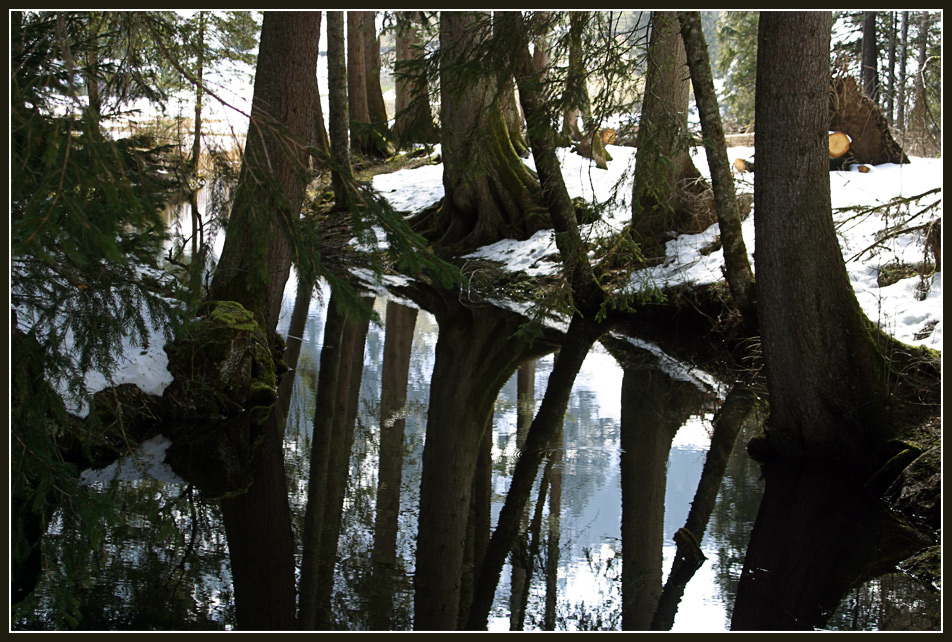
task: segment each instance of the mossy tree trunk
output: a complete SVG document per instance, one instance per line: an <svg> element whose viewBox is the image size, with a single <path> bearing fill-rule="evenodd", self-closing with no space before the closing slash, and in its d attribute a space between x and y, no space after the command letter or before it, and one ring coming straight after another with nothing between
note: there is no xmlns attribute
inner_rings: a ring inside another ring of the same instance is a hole
<svg viewBox="0 0 952 642"><path fill-rule="evenodd" d="M485 49L492 33L488 14L473 12L443 12L440 19L441 61L441 134L444 169L445 197L436 231L440 244L452 250L465 251L506 238L525 239L548 224L538 181L513 148L500 103L495 70L485 71L485 62L474 61L473 52Z"/></svg>
<svg viewBox="0 0 952 642"><path fill-rule="evenodd" d="M687 122L690 76L676 12L652 12L651 34L648 52L645 93L637 137L636 165L633 191L631 232L634 240L640 243L646 256L663 255L661 240L664 234L679 228L683 201L688 193L700 191L700 175L689 155L691 142L687 130Z"/></svg>
<svg viewBox="0 0 952 642"><path fill-rule="evenodd" d="M269 335L274 333L292 260L292 243L308 178L307 145L311 139L317 87L316 72L318 49L318 12L264 12L248 136L234 204L229 218L224 248L210 288L211 299L236 301L252 312Z"/></svg>
<svg viewBox="0 0 952 642"><path fill-rule="evenodd" d="M874 330L860 308L849 279L833 225L828 162L829 47L832 18L829 12L762 12L758 39L757 115L755 202L757 301L770 408L766 437L771 450L784 455L850 460L865 466L875 463L875 450L885 437L885 362L876 344Z"/></svg>

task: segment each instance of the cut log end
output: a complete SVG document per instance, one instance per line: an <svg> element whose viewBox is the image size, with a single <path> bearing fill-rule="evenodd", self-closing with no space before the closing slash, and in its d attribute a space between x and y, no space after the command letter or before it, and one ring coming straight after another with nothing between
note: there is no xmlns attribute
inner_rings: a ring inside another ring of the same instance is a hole
<svg viewBox="0 0 952 642"><path fill-rule="evenodd" d="M848 135L842 132L833 132L829 134L828 150L829 148L829 157L832 159L836 159L841 157L847 153L850 149L850 139Z"/></svg>

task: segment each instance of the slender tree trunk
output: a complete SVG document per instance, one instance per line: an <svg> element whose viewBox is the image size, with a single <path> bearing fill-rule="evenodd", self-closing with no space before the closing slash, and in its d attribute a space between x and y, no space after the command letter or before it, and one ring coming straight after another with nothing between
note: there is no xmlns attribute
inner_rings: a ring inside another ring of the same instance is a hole
<svg viewBox="0 0 952 642"><path fill-rule="evenodd" d="M861 60L862 67L861 72L861 86L865 95L878 104L879 100L878 53L878 48L876 28L877 12L867 10L864 14Z"/></svg>
<svg viewBox="0 0 952 642"><path fill-rule="evenodd" d="M373 550L372 554L375 596L371 609L371 625L374 630L389 630L393 606L394 576L397 561L396 552L402 478L405 420L403 414L407 397L408 374L413 334L418 310L390 301L387 305L383 363L382 367L379 468Z"/></svg>
<svg viewBox="0 0 952 642"><path fill-rule="evenodd" d="M725 136L719 112L707 48L701 27L700 12L679 12L682 37L685 47L704 137L704 145L711 174L725 263L725 275L735 304L751 327L756 326L756 315L754 281L741 229L741 223L730 163L727 156Z"/></svg>
<svg viewBox="0 0 952 642"><path fill-rule="evenodd" d="M300 351L314 288L314 283L299 280L297 293L286 340L286 348L284 354L284 360L290 370L281 379L278 385L278 399L276 408L281 416L286 418L289 409Z"/></svg>
<svg viewBox="0 0 952 642"><path fill-rule="evenodd" d="M905 145L904 137L905 133L906 81L906 69L908 53L908 11L901 12L901 30L900 41L898 91L897 101L898 103L898 111L896 125L901 139Z"/></svg>
<svg viewBox="0 0 952 642"><path fill-rule="evenodd" d="M550 489L547 548L545 575L546 592L544 612L543 629L547 631L554 631L556 627L556 609L558 593L558 575L560 551L562 480L562 465L564 446L564 441L562 447L553 452L553 465Z"/></svg>
<svg viewBox="0 0 952 642"><path fill-rule="evenodd" d="M886 109L887 121L891 127L894 121L895 93L895 69L897 42L896 15L895 11L889 11L888 35L887 56L887 82Z"/></svg>
<svg viewBox="0 0 952 642"><path fill-rule="evenodd" d="M527 574L527 566L526 562L528 515L527 509L523 514L523 518L517 539L510 556L511 572L510 615L510 630L517 630L524 618L525 607L523 586L525 586ZM535 361L529 361L519 368L517 375L517 450L521 451L524 447L527 433L535 412Z"/></svg>
<svg viewBox="0 0 952 642"><path fill-rule="evenodd" d="M306 146L311 137L316 90L317 38L317 12L264 12L251 115L244 157L222 254L210 288L211 299L236 301L252 312L269 335L274 334L292 259L292 247L289 240L295 232L308 176Z"/></svg>
<svg viewBox="0 0 952 642"><path fill-rule="evenodd" d="M327 11L327 31L328 43L327 47L330 139L332 166L331 174L336 206L341 209L346 209L349 201L348 192L348 185L352 177L351 171L349 132L349 115L347 73L345 54L344 13L339 11Z"/></svg>
<svg viewBox="0 0 952 642"><path fill-rule="evenodd" d="M874 453L883 438L884 389L881 377L884 365L875 345L873 329L860 308L847 273L832 221L828 167L829 40L832 21L830 12L761 12L758 43L756 174L755 188L756 262L758 311L771 411L767 429L768 447L780 454L849 460L868 465L875 463Z"/></svg>
<svg viewBox="0 0 952 642"><path fill-rule="evenodd" d="M370 117L367 90L366 56L365 51L366 39L364 23L368 12L362 11L346 11L347 27L347 72L348 104L351 123L350 137L351 149L367 155L372 148L369 134Z"/></svg>
<svg viewBox="0 0 952 642"><path fill-rule="evenodd" d="M203 81L205 42L205 11L199 11L199 27L196 39L197 44L196 61L196 76L193 139L191 162L191 172L196 182L199 174L201 149L202 115L202 106L204 88ZM199 239L200 231L202 227L198 203L198 194L201 188L196 185L189 196L191 212L192 233L192 257L193 265L197 262L204 269L204 251L200 256L199 248L203 247L205 239Z"/></svg>
<svg viewBox="0 0 952 642"><path fill-rule="evenodd" d="M319 87L315 101L313 144L326 154L325 155L330 156L330 142L320 97ZM318 41L320 34L321 12L318 10L318 28L317 35Z"/></svg>

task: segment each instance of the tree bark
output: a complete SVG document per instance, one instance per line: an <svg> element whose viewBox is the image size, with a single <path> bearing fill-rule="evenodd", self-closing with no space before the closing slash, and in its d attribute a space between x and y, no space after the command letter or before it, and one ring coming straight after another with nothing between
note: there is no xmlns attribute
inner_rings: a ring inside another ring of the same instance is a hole
<svg viewBox="0 0 952 642"><path fill-rule="evenodd" d="M856 299L833 226L828 169L829 40L832 21L830 12L763 12L760 18L758 44L756 172L755 188L756 262L758 311L771 411L766 434L770 450L779 454L850 460L869 465L883 436L884 389L881 376L884 364L874 343L873 332Z"/></svg>
<svg viewBox="0 0 952 642"><path fill-rule="evenodd" d="M861 86L865 95L878 105L879 99L878 52L876 21L878 12L872 11L864 11L861 59Z"/></svg>
<svg viewBox="0 0 952 642"><path fill-rule="evenodd" d="M320 93L318 88L315 101L314 125L313 136L313 144L326 155L330 157L330 142L320 97ZM318 41L320 34L321 12L318 10L318 30L317 35Z"/></svg>
<svg viewBox="0 0 952 642"><path fill-rule="evenodd" d="M715 91L708 53L701 26L700 12L679 12L682 37L685 47L704 137L704 145L710 170L725 262L725 275L735 304L743 317L752 327L756 327L756 313L754 279L741 229L741 222L730 164L727 156L726 143Z"/></svg>
<svg viewBox="0 0 952 642"><path fill-rule="evenodd" d="M646 256L663 255L663 246L659 239L666 233L679 228L682 202L689 191L699 191L700 174L694 166L688 151L687 118L689 91L689 72L676 12L653 12L647 65L645 96L639 125L632 207L632 219L630 230L635 241L639 242Z"/></svg>
<svg viewBox="0 0 952 642"><path fill-rule="evenodd" d="M386 106L381 87L380 73L381 69L380 41L376 33L375 11L366 11L362 27L365 39L364 47L366 80L369 121L375 127L380 127L384 133L388 127L388 116Z"/></svg>
<svg viewBox="0 0 952 642"><path fill-rule="evenodd" d="M396 91L394 132L400 145L405 146L416 143L434 143L439 141L439 135L433 121L430 105L429 90L425 74L413 65L421 59L421 41L416 24L421 18L420 12L397 12L395 80Z"/></svg>
<svg viewBox="0 0 952 642"><path fill-rule="evenodd" d="M252 312L269 335L274 334L292 259L292 248L289 240L295 232L308 175L306 146L311 138L316 91L317 37L317 12L264 12L249 130L235 200L229 220L222 254L210 288L211 299L236 301Z"/></svg>
<svg viewBox="0 0 952 642"><path fill-rule="evenodd" d="M897 98L898 106L898 110L896 122L896 128L900 136L900 140L904 140L905 126L906 86L906 69L908 53L908 11L901 12L901 26L899 62L898 94Z"/></svg>
<svg viewBox="0 0 952 642"><path fill-rule="evenodd" d="M538 182L513 148L497 96L496 72L481 71L472 59L472 52L485 44L485 39L491 37L487 15L473 12L442 12L440 20L441 57L441 134L444 169L443 178L445 193L437 235L441 245L451 250L462 252L506 238L526 239L537 231L549 225Z"/></svg>
<svg viewBox="0 0 952 642"><path fill-rule="evenodd" d="M336 207L346 209L348 205L348 184L352 177L349 136L349 117L347 74L344 49L344 21L343 12L330 10L327 14L327 31L328 43L327 48L328 70L329 116L329 133L332 163L331 175Z"/></svg>
<svg viewBox="0 0 952 642"><path fill-rule="evenodd" d="M367 42L365 30L366 11L346 11L347 27L347 72L348 104L350 120L350 140L352 150L369 156L373 146L369 135L370 117L368 97L365 47Z"/></svg>

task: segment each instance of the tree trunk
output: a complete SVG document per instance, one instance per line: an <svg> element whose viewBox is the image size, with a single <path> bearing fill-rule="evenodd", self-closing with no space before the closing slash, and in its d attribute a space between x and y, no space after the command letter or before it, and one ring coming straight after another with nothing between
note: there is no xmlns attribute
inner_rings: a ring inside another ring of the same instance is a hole
<svg viewBox="0 0 952 642"><path fill-rule="evenodd" d="M906 83L906 69L908 53L908 11L901 12L901 30L900 41L898 91L897 101L898 103L898 112L896 122L896 128L899 133L900 139L904 141L905 127Z"/></svg>
<svg viewBox="0 0 952 642"><path fill-rule="evenodd" d="M330 142L320 97L319 88L318 89L315 101L313 140L313 144L326 155L330 157ZM320 33L321 12L318 11L318 40Z"/></svg>
<svg viewBox="0 0 952 642"><path fill-rule="evenodd" d="M414 68L414 63L421 60L421 40L415 23L421 19L421 12L397 12L397 22L395 74L396 94L394 131L401 147L416 143L434 143L439 141L439 136L433 121L430 105L429 89L425 74L421 70Z"/></svg>
<svg viewBox="0 0 952 642"><path fill-rule="evenodd" d="M387 306L380 404L380 426L379 467L372 557L375 595L371 610L371 625L374 630L389 630L393 604L394 578L396 567L396 548L402 479L405 419L403 414L407 397L408 374L413 334L418 310L389 301Z"/></svg>
<svg viewBox="0 0 952 642"><path fill-rule="evenodd" d="M362 27L365 39L364 47L367 95L369 122L376 128L380 128L381 132L385 133L388 127L388 116L386 106L381 87L380 74L381 68L380 41L376 33L375 11L366 11Z"/></svg>
<svg viewBox="0 0 952 642"><path fill-rule="evenodd" d="M587 72L584 60L583 39L590 17L589 12L573 11L569 13L569 55L564 98L565 102L561 135L566 143L570 140L579 142L574 151L585 157L594 160L598 168L607 170L607 162L612 159L604 147L606 143L602 138L592 118L591 102L587 84ZM583 128L578 128L578 117L582 118Z"/></svg>
<svg viewBox="0 0 952 642"><path fill-rule="evenodd" d="M352 150L368 156L373 147L369 134L370 118L367 90L366 56L365 52L366 38L364 24L367 11L346 11L347 27L347 72L348 104L350 120L350 140Z"/></svg>
<svg viewBox="0 0 952 642"><path fill-rule="evenodd" d="M876 165L886 163L900 164L910 162L903 150L893 138L885 116L869 97L860 92L853 77L835 78L830 89L829 128L846 134L850 137L849 148L849 158L856 162Z"/></svg>
<svg viewBox="0 0 952 642"><path fill-rule="evenodd" d="M442 12L440 20L441 57L441 131L445 195L438 230L439 244L452 250L463 252L506 238L525 239L548 224L539 183L513 149L497 96L496 71L474 76L475 70L461 75L459 65L473 67L472 51L479 48L490 35L487 15L473 12Z"/></svg>
<svg viewBox="0 0 952 642"><path fill-rule="evenodd" d="M871 99L874 104L878 104L879 100L878 53L876 26L877 12L873 11L864 11L861 62L861 86L865 95Z"/></svg>
<svg viewBox="0 0 952 642"><path fill-rule="evenodd" d="M543 631L554 631L556 626L556 609L558 593L558 576L560 549L562 478L562 465L564 446L564 441L562 447L554 451L552 455L553 466L550 486L547 549L545 575L545 583L546 587L543 623Z"/></svg>
<svg viewBox="0 0 952 642"><path fill-rule="evenodd" d="M317 37L317 12L264 12L248 136L234 203L228 223L225 243L210 289L211 299L236 301L252 312L269 335L274 334L292 259L292 247L289 240L295 232L308 176L306 146L311 138L316 91Z"/></svg>
<svg viewBox="0 0 952 642"><path fill-rule="evenodd" d="M701 26L700 12L679 12L682 37L685 47L704 137L704 146L710 169L725 262L725 274L734 302L743 317L752 327L756 327L756 314L754 282L741 229L741 222L730 164L727 156L726 143L715 91L708 53Z"/></svg>
<svg viewBox="0 0 952 642"><path fill-rule="evenodd" d="M762 12L760 18L758 42L756 173L755 187L756 261L758 312L771 410L767 430L768 447L779 454L852 460L869 465L883 435L884 390L881 377L883 363L874 344L872 328L858 305L833 228L828 169L828 126L829 45L832 20L830 12Z"/></svg>
<svg viewBox="0 0 952 642"><path fill-rule="evenodd" d="M197 186L200 163L201 147L203 84L205 41L205 11L199 11L199 27L197 37L196 70L195 101L193 131L193 140L190 169L196 183L196 187L189 196L192 227L192 253L191 257L193 268L198 264L204 270L204 252L199 253L204 244L199 238L201 221L198 204L198 194L201 188Z"/></svg>
<svg viewBox="0 0 952 642"><path fill-rule="evenodd" d="M687 120L689 89L689 72L676 12L653 12L646 75L646 87L637 140L638 144L633 194L631 232L635 241L639 242L646 257L663 255L662 237L667 232L678 229L683 222L681 209L687 193L700 191L700 174L694 166L688 151Z"/></svg>
<svg viewBox="0 0 952 642"><path fill-rule="evenodd" d="M470 507L470 515L467 523L463 565L461 575L461 590L457 621L457 628L464 629L472 599L475 573L482 563L491 528L492 480L493 469L492 462L493 419L491 415L484 430L477 458Z"/></svg>
<svg viewBox="0 0 952 642"><path fill-rule="evenodd" d="M351 179L351 171L349 133L349 117L347 74L344 49L344 13L339 11L328 11L327 16L327 44L330 142L331 149L332 167L331 173L336 207L346 209L348 205L348 185Z"/></svg>
<svg viewBox="0 0 952 642"><path fill-rule="evenodd" d="M895 69L897 44L896 11L889 11L887 55L887 79L886 102L886 115L889 126L892 126L894 121L895 93Z"/></svg>

